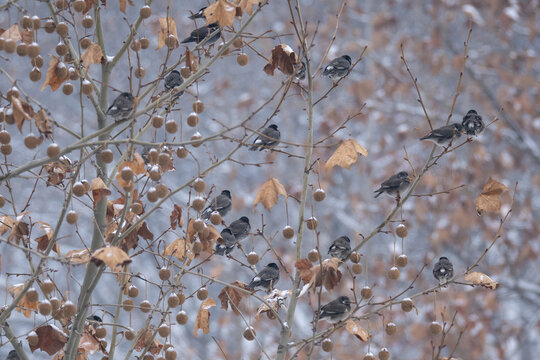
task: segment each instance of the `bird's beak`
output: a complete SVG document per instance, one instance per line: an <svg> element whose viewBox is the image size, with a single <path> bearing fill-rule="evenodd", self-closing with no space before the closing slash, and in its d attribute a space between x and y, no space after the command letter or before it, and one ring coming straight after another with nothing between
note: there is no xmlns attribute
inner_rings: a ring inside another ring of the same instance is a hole
<svg viewBox="0 0 540 360"><path fill-rule="evenodd" d="M413 180L411 176L408 176L408 180L411 181Z"/></svg>

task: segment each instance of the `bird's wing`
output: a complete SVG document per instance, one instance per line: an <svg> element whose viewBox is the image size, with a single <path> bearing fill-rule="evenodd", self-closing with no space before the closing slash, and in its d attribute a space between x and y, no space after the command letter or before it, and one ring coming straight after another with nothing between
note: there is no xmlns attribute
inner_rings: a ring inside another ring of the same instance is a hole
<svg viewBox="0 0 540 360"><path fill-rule="evenodd" d="M392 189L397 188L401 185L402 181L397 175L394 175L382 183L381 186L380 190Z"/></svg>
<svg viewBox="0 0 540 360"><path fill-rule="evenodd" d="M447 126L446 126L436 129L433 130L430 135L434 137L443 138L449 138L453 136L454 134L454 127L451 125Z"/></svg>

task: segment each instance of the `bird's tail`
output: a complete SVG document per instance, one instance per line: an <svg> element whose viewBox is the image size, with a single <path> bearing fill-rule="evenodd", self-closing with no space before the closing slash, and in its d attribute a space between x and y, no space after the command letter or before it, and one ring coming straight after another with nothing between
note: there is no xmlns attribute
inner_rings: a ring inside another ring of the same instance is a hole
<svg viewBox="0 0 540 360"><path fill-rule="evenodd" d="M378 198L384 191L379 189L380 190L373 191L376 193L377 193L374 197L374 198Z"/></svg>
<svg viewBox="0 0 540 360"><path fill-rule="evenodd" d="M188 37L181 41L182 44L191 42L194 40L190 37Z"/></svg>
<svg viewBox="0 0 540 360"><path fill-rule="evenodd" d="M225 253L227 248L226 247L226 246L220 244L216 244L215 253L217 255L224 256Z"/></svg>

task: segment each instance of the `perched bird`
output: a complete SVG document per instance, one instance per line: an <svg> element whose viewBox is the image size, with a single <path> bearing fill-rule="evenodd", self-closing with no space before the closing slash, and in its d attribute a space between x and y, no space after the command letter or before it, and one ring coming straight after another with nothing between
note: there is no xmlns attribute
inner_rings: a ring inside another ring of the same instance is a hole
<svg viewBox="0 0 540 360"><path fill-rule="evenodd" d="M343 261L348 257L351 252L350 238L346 236L341 236L333 241L329 248L328 253L331 257L337 258Z"/></svg>
<svg viewBox="0 0 540 360"><path fill-rule="evenodd" d="M305 79L306 75L306 65L304 61L302 61L298 67L297 65L296 78L297 81Z"/></svg>
<svg viewBox="0 0 540 360"><path fill-rule="evenodd" d="M454 123L449 125L441 127L437 129L433 129L429 134L419 139L422 140L428 140L440 146L445 146L450 144L455 138L459 138L463 131L463 126L458 123Z"/></svg>
<svg viewBox="0 0 540 360"><path fill-rule="evenodd" d="M8 355L5 360L18 360L20 359L16 351L17 350L11 350L8 354Z"/></svg>
<svg viewBox="0 0 540 360"><path fill-rule="evenodd" d="M242 217L232 222L228 227L235 238L237 242L242 240L248 236L251 229L250 223L248 218L246 216L242 216Z"/></svg>
<svg viewBox="0 0 540 360"><path fill-rule="evenodd" d="M337 80L347 75L352 63L351 61L351 57L347 55L344 55L331 61L325 68L323 72L323 75L328 77L332 80Z"/></svg>
<svg viewBox="0 0 540 360"><path fill-rule="evenodd" d="M204 14L204 10L208 7L203 7L200 9L195 13L188 17L192 20L196 19L205 18Z"/></svg>
<svg viewBox="0 0 540 360"><path fill-rule="evenodd" d="M382 193L386 193L392 196L396 196L400 194L406 190L409 186L412 179L406 171L402 171L397 174L393 175L388 179L381 184L380 188L374 191L376 193L375 198L379 197Z"/></svg>
<svg viewBox="0 0 540 360"><path fill-rule="evenodd" d="M257 137L253 143L253 145L248 149L252 151L257 150L261 151L266 148L270 149L278 144L280 137L280 132L277 125L272 124L266 128L262 130L262 135L257 136Z"/></svg>
<svg viewBox="0 0 540 360"><path fill-rule="evenodd" d="M346 319L349 314L351 310L351 303L350 299L346 296L341 296L336 299L321 307L319 315L319 320L325 320L333 324L335 324Z"/></svg>
<svg viewBox="0 0 540 360"><path fill-rule="evenodd" d="M268 290L272 289L279 279L279 269L276 263L268 263L251 281L247 287L248 289L263 290L270 291Z"/></svg>
<svg viewBox="0 0 540 360"><path fill-rule="evenodd" d="M230 210L232 205L230 190L223 190L220 195L217 196L211 201L209 206L205 208L201 215L202 219L207 220L210 218L212 212L217 211L222 217L226 215Z"/></svg>
<svg viewBox="0 0 540 360"><path fill-rule="evenodd" d="M476 110L469 110L463 118L461 125L462 125L467 135L476 136L480 134L485 128L485 126L481 116L477 114Z"/></svg>
<svg viewBox="0 0 540 360"><path fill-rule="evenodd" d="M184 81L183 78L180 73L176 70L172 70L164 79L164 86L166 90L170 90L178 86L182 85ZM181 92L175 95L175 97L177 97L181 96L184 92L185 91L181 91Z"/></svg>
<svg viewBox="0 0 540 360"><path fill-rule="evenodd" d="M441 283L441 281L447 282L449 279L453 277L453 264L449 261L447 257L440 257L437 263L434 265L433 272L434 277Z"/></svg>
<svg viewBox="0 0 540 360"><path fill-rule="evenodd" d="M199 43L219 28L218 23L212 23L207 26L203 26L199 28L192 31L189 37L185 38L181 43L185 43L194 42ZM219 39L221 35L221 31L219 31L209 39L205 44L210 44L214 43Z"/></svg>
<svg viewBox="0 0 540 360"><path fill-rule="evenodd" d="M220 235L223 240L223 243L216 243L215 251L217 255L223 255L221 256L228 254L233 250L235 246L238 241L229 228L226 228L221 231Z"/></svg>
<svg viewBox="0 0 540 360"><path fill-rule="evenodd" d="M107 110L106 114L111 116L117 121L124 120L128 118L134 110L135 100L132 94L128 92L124 92L119 95L113 102L111 106Z"/></svg>

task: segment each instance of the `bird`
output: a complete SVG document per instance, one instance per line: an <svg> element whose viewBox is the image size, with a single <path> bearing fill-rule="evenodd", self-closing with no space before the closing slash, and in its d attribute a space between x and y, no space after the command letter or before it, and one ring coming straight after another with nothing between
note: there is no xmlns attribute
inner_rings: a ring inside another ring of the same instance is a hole
<svg viewBox="0 0 540 360"><path fill-rule="evenodd" d="M351 310L351 302L348 296L341 296L336 299L332 301L321 307L319 315L319 320L325 320L333 324L335 324L346 319L349 314Z"/></svg>
<svg viewBox="0 0 540 360"><path fill-rule="evenodd" d="M331 257L335 257L342 261L343 261L348 257L351 252L350 238L346 236L341 236L333 241L329 248L328 253Z"/></svg>
<svg viewBox="0 0 540 360"><path fill-rule="evenodd" d="M279 281L279 269L276 263L269 263L254 277L248 285L247 288L250 289L260 290L264 290L268 291L273 288L275 284Z"/></svg>
<svg viewBox="0 0 540 360"><path fill-rule="evenodd" d="M257 150L261 151L266 148L269 149L274 147L278 144L280 137L280 132L277 125L273 124L264 129L261 133L262 135L257 136L249 150L253 151Z"/></svg>
<svg viewBox="0 0 540 360"><path fill-rule="evenodd" d="M242 217L232 222L228 227L231 232L234 236L237 242L242 240L248 236L251 229L250 223L248 218L246 216L242 216Z"/></svg>
<svg viewBox="0 0 540 360"><path fill-rule="evenodd" d="M180 73L176 70L172 70L164 79L164 86L166 90L170 90L183 84L184 80ZM177 97L181 96L184 92L185 91L182 91L175 95L175 97Z"/></svg>
<svg viewBox="0 0 540 360"><path fill-rule="evenodd" d="M226 228L221 231L220 236L222 240L223 238L223 243L216 243L215 252L218 255L223 255L221 256L228 254L233 250L235 246L238 241L229 228Z"/></svg>
<svg viewBox="0 0 540 360"><path fill-rule="evenodd" d="M8 354L8 355L5 360L18 360L20 359L16 351L17 350L11 350Z"/></svg>
<svg viewBox="0 0 540 360"><path fill-rule="evenodd" d="M325 68L323 72L323 75L328 77L332 80L337 80L347 75L352 63L351 61L351 57L347 55L342 56L332 60Z"/></svg>
<svg viewBox="0 0 540 360"><path fill-rule="evenodd" d="M203 18L205 18L204 11L207 7L205 6L200 9L195 13L188 17L189 19L193 20Z"/></svg>
<svg viewBox="0 0 540 360"><path fill-rule="evenodd" d="M380 188L374 191L376 193L375 198L379 197L382 193L386 193L392 196L398 196L408 188L412 179L407 172L402 171L392 176L381 184Z"/></svg>
<svg viewBox="0 0 540 360"><path fill-rule="evenodd" d="M463 132L463 126L458 123L455 123L435 129L434 129L428 134L419 140L427 140L431 141L437 145L442 146L450 145L454 138L459 138Z"/></svg>
<svg viewBox="0 0 540 360"><path fill-rule="evenodd" d="M467 113L463 118L461 125L462 125L466 134L472 136L476 136L480 134L485 128L485 126L481 116L477 114L476 110L471 109Z"/></svg>
<svg viewBox="0 0 540 360"><path fill-rule="evenodd" d="M297 65L296 79L297 81L305 79L306 75L306 65L304 61L302 61L298 67Z"/></svg>
<svg viewBox="0 0 540 360"><path fill-rule="evenodd" d="M230 210L232 205L230 190L223 190L218 196L214 197L209 206L204 209L201 215L202 219L207 220L210 218L212 212L217 211L222 217L226 215Z"/></svg>
<svg viewBox="0 0 540 360"><path fill-rule="evenodd" d="M453 265L448 258L443 256L439 258L438 262L434 265L433 272L434 277L441 283L441 281L447 282L449 279L453 277Z"/></svg>
<svg viewBox="0 0 540 360"><path fill-rule="evenodd" d="M189 37L185 38L181 43L187 43L194 42L199 43L202 41L216 30L219 29L218 23L212 23L207 26L203 26L199 28L192 31ZM221 35L221 31L219 31L205 42L209 44L215 43L219 39Z"/></svg>
<svg viewBox="0 0 540 360"><path fill-rule="evenodd" d="M128 118L134 110L135 100L132 94L128 92L123 92L114 100L111 106L107 110L106 114L111 116L117 121L124 120Z"/></svg>

